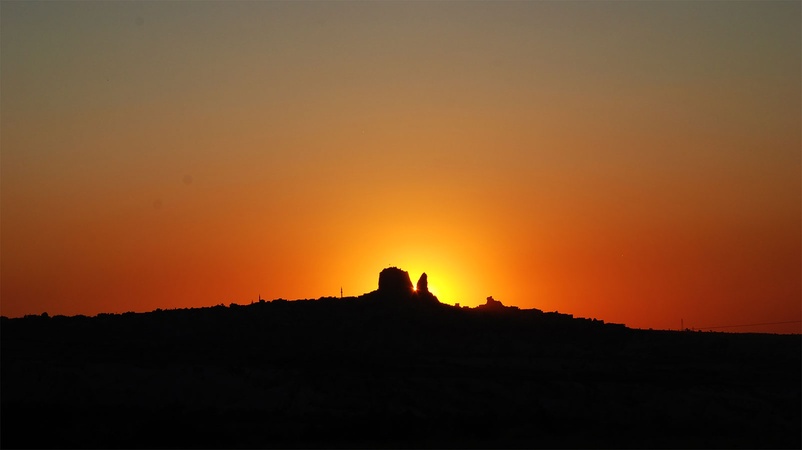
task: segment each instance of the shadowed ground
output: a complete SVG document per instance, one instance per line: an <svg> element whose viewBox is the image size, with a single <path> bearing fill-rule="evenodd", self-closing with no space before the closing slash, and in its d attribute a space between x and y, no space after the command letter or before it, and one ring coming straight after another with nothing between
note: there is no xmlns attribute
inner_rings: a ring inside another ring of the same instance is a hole
<svg viewBox="0 0 802 450"><path fill-rule="evenodd" d="M263 302L251 305L80 317L2 319L2 447L659 447L800 448L800 373L802 348L800 336L647 331L554 313L508 308L464 309L377 291L358 298Z"/></svg>

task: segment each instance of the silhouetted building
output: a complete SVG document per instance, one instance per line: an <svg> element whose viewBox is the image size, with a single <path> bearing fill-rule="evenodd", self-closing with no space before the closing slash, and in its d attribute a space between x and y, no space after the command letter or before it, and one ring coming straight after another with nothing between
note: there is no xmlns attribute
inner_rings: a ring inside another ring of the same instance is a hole
<svg viewBox="0 0 802 450"><path fill-rule="evenodd" d="M491 296L486 298L486 302L484 305L480 305L476 308L480 309L494 311L503 310L506 308L501 302L496 300Z"/></svg>

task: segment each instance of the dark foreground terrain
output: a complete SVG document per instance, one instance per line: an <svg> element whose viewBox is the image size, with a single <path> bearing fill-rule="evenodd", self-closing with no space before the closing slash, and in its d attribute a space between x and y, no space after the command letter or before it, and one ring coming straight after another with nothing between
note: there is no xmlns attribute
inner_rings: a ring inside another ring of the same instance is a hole
<svg viewBox="0 0 802 450"><path fill-rule="evenodd" d="M373 293L358 298L263 302L250 305L82 317L31 317L2 320L2 448L29 447L261 447L637 447L800 448L802 440L800 382L802 343L800 336L653 331L646 331L553 313L507 308L463 309L432 302L396 300Z"/></svg>

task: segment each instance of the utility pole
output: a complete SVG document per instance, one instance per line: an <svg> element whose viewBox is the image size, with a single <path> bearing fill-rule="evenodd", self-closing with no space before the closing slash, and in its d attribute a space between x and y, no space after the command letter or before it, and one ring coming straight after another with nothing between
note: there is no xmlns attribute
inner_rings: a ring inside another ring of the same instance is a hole
<svg viewBox="0 0 802 450"><path fill-rule="evenodd" d="M343 290L341 286L340 292L341 296L340 297L342 300L343 296Z"/></svg>

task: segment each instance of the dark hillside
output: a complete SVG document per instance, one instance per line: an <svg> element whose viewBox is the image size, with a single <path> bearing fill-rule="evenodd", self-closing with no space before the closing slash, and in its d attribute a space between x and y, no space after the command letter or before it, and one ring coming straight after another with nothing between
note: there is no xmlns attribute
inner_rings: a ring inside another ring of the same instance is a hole
<svg viewBox="0 0 802 450"><path fill-rule="evenodd" d="M79 317L31 317L2 320L2 447L609 447L661 447L800 448L800 372L802 349L800 336L646 331L553 313L513 308L455 308L416 294L391 295L379 291L356 298L261 302L250 305Z"/></svg>

